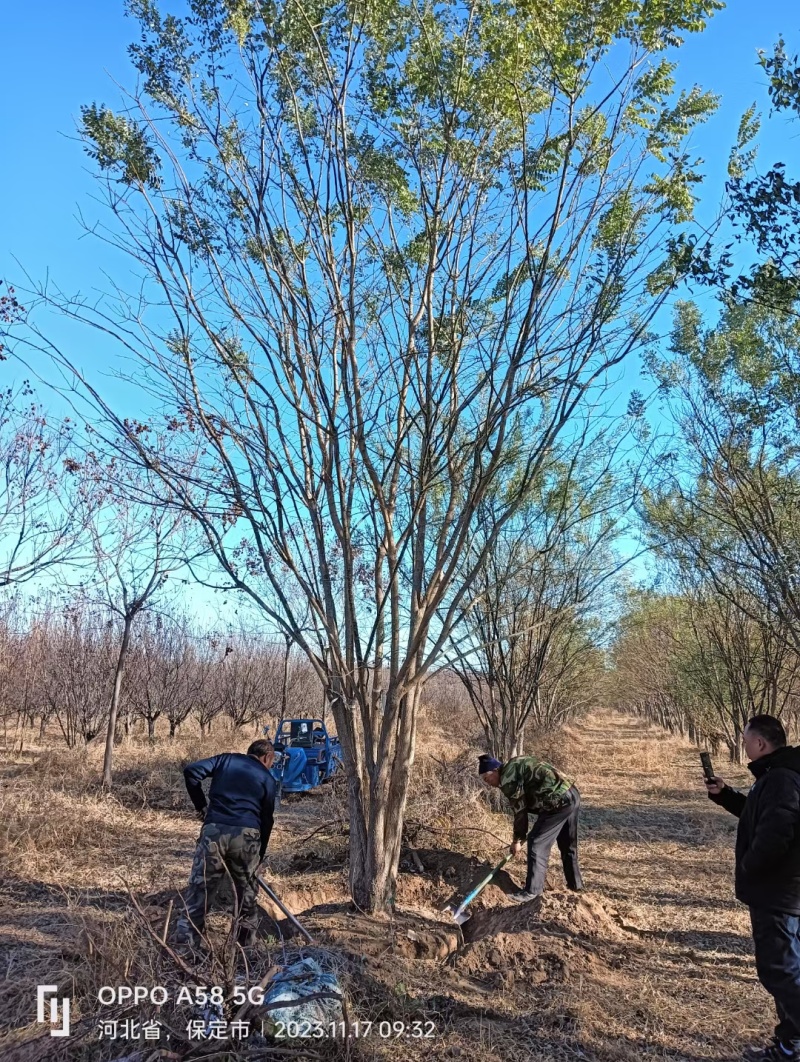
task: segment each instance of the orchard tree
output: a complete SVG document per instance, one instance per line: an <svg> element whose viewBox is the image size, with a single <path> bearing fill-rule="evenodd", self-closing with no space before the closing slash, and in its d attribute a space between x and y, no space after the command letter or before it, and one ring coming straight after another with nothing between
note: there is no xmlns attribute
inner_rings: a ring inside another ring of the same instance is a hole
<svg viewBox="0 0 800 1062"><path fill-rule="evenodd" d="M608 678L609 702L620 710L638 715L670 731L697 740L715 732L712 714L707 703L694 701L686 680L688 651L686 647L686 633L689 629L687 601L677 594L660 594L653 591L635 591L629 595L624 612L618 620L610 655L612 664Z"/></svg>
<svg viewBox="0 0 800 1062"><path fill-rule="evenodd" d="M76 479L74 424L71 420L52 418L36 400L29 384L0 392L0 586L18 585L77 561L85 544L86 511L81 502L81 491Z"/></svg>
<svg viewBox="0 0 800 1062"><path fill-rule="evenodd" d="M200 728L201 737L205 737L211 731L214 720L223 713L225 705L225 663L229 647L225 638L217 633L203 633L196 638L196 667L192 713Z"/></svg>
<svg viewBox="0 0 800 1062"><path fill-rule="evenodd" d="M368 911L386 910L393 901L422 685L441 655L485 557L476 552L464 563L477 511L489 494L500 500L485 545L486 554L551 460L559 436L595 411L618 365L647 342L649 322L701 249L679 234L690 225L699 171L685 140L715 103L697 87L675 94L675 66L663 54L723 5L717 0L546 0L515 10L502 1L429 5L412 0L322 1L311 8L296 0L189 0L185 17L162 13L152 0L133 0L142 35L131 51L140 81L121 114L96 103L83 109L81 129L111 210L106 237L134 257L143 274L135 297L92 306L48 293L67 312L114 335L137 361L136 379L168 413L171 446L151 448L151 433L132 429L87 380L82 380L127 455L151 468L194 514L230 584L251 595L273 625L305 653L325 688L342 744L350 812L350 885L355 902Z"/></svg>
<svg viewBox="0 0 800 1062"><path fill-rule="evenodd" d="M743 729L753 714L795 715L800 694L800 658L762 608L760 621L754 617L758 603L741 601L738 605L716 591L711 583L694 572L678 594L645 593L632 596L626 613L619 622L612 653L614 666L609 678L615 704L698 742L724 743L732 760L741 762Z"/></svg>
<svg viewBox="0 0 800 1062"><path fill-rule="evenodd" d="M155 727L159 718L166 717L170 724L170 737L174 737L176 726L191 712L194 697L195 657L186 619L157 613L144 615L138 626L131 655L129 700L136 714L146 722L149 740L155 739Z"/></svg>
<svg viewBox="0 0 800 1062"><path fill-rule="evenodd" d="M113 460L105 461L89 451L80 467L86 499L92 513L88 528L92 550L92 579L83 591L115 617L119 625L119 643L108 715L102 781L104 788L111 788L113 783L112 762L123 682L134 626L139 617L153 607L171 575L191 560L186 513L163 492L154 496L151 480L147 474L132 474Z"/></svg>
<svg viewBox="0 0 800 1062"><path fill-rule="evenodd" d="M742 736L748 720L754 715L765 713L780 717L786 708L795 709L800 691L800 659L787 643L785 635L762 609L760 619L754 617L760 608L755 601L745 607L715 592L710 585L693 591L688 597L689 638L686 681L696 695L695 699L710 707L716 719L716 730L727 746L732 760L742 762Z"/></svg>
<svg viewBox="0 0 800 1062"><path fill-rule="evenodd" d="M51 569L57 569L76 560L84 528L78 490L74 486L71 474L74 461L74 423L68 418L59 419L52 416L36 401L30 384L26 381L0 392L0 570L0 586L19 585ZM14 288L0 281L0 362L8 359L6 341L25 318L25 310L18 300Z"/></svg>
<svg viewBox="0 0 800 1062"><path fill-rule="evenodd" d="M457 625L448 650L448 662L462 682L479 719L491 753L504 761L522 754L526 725L540 732L564 722L570 712L586 702L576 691L576 678L597 665L597 651L593 642L593 626L599 626L609 582L622 566L612 547L621 530L625 513L631 508L620 480L610 468L620 455L610 439L591 456L575 446L571 461L566 454L531 491L516 520L506 525L473 583L462 621ZM481 550L483 527L493 525L490 502L479 516L472 548Z"/></svg>
<svg viewBox="0 0 800 1062"><path fill-rule="evenodd" d="M692 272L716 287L720 298L719 317L709 325L707 312L689 301L677 305L670 352L651 361L675 429L654 466L654 488L644 497L643 513L653 541L685 569L696 568L735 609L746 609L749 622L762 625L766 608L773 635L785 638L796 653L800 648L800 468L797 438L800 422L800 181L781 160L759 174L755 169L756 150L751 146L760 126L754 107L742 119L739 140L730 160L726 209L735 238L711 271ZM795 120L800 112L800 66L781 39L771 55L761 54L759 61L768 78L768 90L774 114ZM742 262L737 244L747 257Z"/></svg>
<svg viewBox="0 0 800 1062"><path fill-rule="evenodd" d="M560 629L551 643L550 652L541 675L533 723L539 733L553 732L571 720L606 703L602 693L607 675L605 655L599 643L605 630L596 622L577 619Z"/></svg>
<svg viewBox="0 0 800 1062"><path fill-rule="evenodd" d="M263 638L243 628L234 632L226 640L226 650L222 666L223 710L236 728L259 723L265 716L272 716L280 704L283 662L276 646L272 645Z"/></svg>
<svg viewBox="0 0 800 1062"><path fill-rule="evenodd" d="M53 616L47 632L42 670L39 679L48 706L58 723L67 746L73 749L81 739L86 745L101 733L107 716L110 692L114 681L114 634L112 624L85 599L76 598L65 607L60 615Z"/></svg>

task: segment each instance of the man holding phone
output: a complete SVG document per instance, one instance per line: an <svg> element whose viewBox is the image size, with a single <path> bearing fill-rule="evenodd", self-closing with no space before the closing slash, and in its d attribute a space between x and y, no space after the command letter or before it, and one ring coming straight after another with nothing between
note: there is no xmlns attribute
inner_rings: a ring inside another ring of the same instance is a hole
<svg viewBox="0 0 800 1062"><path fill-rule="evenodd" d="M766 1062L800 1061L800 747L787 747L785 730L778 719L768 715L757 715L748 722L744 732L744 746L755 781L747 795L729 786L704 765L709 798L739 818L735 857L735 883L737 899L749 906L759 981L775 1001L778 1018L773 1043L748 1055L750 1059Z"/></svg>

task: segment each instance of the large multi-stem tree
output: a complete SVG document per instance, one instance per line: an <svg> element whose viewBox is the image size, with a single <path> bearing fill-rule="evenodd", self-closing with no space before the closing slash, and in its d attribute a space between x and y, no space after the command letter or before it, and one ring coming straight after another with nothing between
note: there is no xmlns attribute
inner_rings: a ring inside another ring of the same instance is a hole
<svg viewBox="0 0 800 1062"><path fill-rule="evenodd" d="M115 336L138 361L136 379L165 410L172 444L151 450L151 433L115 415L94 390L126 449L157 472L194 512L231 584L252 595L271 622L307 655L325 687L339 733L349 784L351 889L361 907L378 911L392 904L414 747L420 687L440 655L484 558L463 564L477 509L490 492L500 500L487 551L549 462L565 427L597 410L617 365L646 342L649 322L691 261L693 242L676 238L691 218L698 172L685 138L715 105L698 87L676 94L673 65L663 54L723 5L717 0L536 0L520 9L503 2L189 0L185 17L162 14L152 0L132 0L142 34L131 52L141 80L120 114L98 104L84 108L81 127L114 216L103 233L138 262L143 276L135 297L103 305L62 299L65 310Z"/></svg>

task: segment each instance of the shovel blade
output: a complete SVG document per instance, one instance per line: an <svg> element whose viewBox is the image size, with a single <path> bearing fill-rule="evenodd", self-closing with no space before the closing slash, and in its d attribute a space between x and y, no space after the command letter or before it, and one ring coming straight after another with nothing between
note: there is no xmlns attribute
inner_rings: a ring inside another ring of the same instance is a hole
<svg viewBox="0 0 800 1062"><path fill-rule="evenodd" d="M459 913L454 913L453 916L454 921L459 925L463 925L465 923L471 918L471 914L467 911Z"/></svg>

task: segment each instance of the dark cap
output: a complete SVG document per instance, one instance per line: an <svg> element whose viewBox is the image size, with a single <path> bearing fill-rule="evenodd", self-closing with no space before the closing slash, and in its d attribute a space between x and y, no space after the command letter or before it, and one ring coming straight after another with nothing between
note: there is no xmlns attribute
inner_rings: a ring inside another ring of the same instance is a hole
<svg viewBox="0 0 800 1062"><path fill-rule="evenodd" d="M487 754L482 754L479 758L478 774L482 774L487 773L495 770L499 770L502 766L502 762L499 760Z"/></svg>

